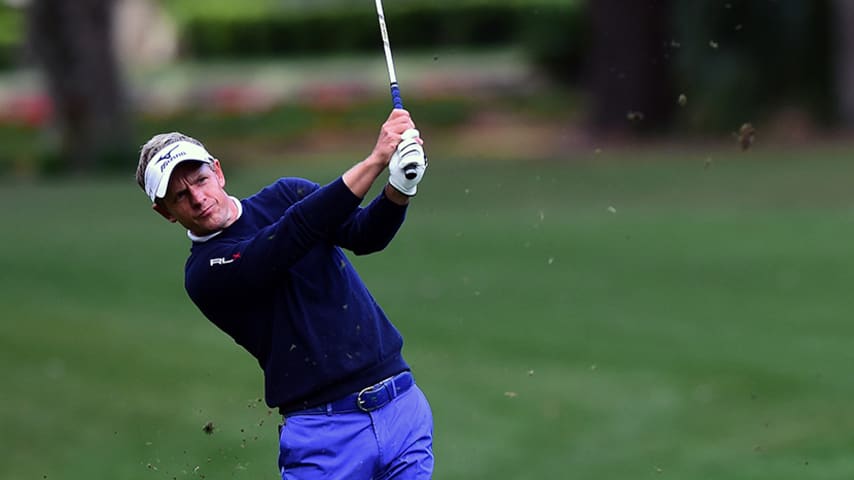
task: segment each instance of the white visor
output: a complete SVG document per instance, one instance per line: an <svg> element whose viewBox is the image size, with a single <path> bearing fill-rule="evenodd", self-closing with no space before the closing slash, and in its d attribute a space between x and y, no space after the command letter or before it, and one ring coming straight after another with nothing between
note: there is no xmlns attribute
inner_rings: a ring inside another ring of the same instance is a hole
<svg viewBox="0 0 854 480"><path fill-rule="evenodd" d="M212 165L214 159L203 147L186 141L178 141L168 145L154 155L147 166L145 173L145 191L153 203L156 198L163 198L166 194L171 174L177 165L185 161L197 161Z"/></svg>

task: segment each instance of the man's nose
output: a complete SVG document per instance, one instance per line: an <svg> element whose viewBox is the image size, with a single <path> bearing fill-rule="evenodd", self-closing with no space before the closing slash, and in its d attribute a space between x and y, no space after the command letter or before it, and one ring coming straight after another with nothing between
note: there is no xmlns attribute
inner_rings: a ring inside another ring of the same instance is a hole
<svg viewBox="0 0 854 480"><path fill-rule="evenodd" d="M193 206L200 206L203 204L204 194L198 188L191 187L188 192L190 200Z"/></svg>

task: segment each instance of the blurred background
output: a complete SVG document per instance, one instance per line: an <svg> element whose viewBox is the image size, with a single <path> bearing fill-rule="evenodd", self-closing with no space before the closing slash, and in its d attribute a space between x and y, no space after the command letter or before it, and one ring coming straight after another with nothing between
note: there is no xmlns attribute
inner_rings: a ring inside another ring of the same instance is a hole
<svg viewBox="0 0 854 480"><path fill-rule="evenodd" d="M852 306L854 211L850 184L854 174L854 2L842 0L502 0L385 0L385 12L403 98L424 136L431 164L402 232L384 253L353 259L375 296L406 338L405 354L433 407L436 420L436 479L509 478L579 478L840 479L854 476ZM139 147L155 133L177 130L198 138L223 162L230 193L246 197L281 176L301 176L325 184L369 153L392 104L374 4L339 0L3 0L0 5L0 295L0 479L151 478L276 478L276 413L264 406L261 373L252 360L197 312L183 293L182 267L190 244L181 231L156 217L134 180Z"/></svg>

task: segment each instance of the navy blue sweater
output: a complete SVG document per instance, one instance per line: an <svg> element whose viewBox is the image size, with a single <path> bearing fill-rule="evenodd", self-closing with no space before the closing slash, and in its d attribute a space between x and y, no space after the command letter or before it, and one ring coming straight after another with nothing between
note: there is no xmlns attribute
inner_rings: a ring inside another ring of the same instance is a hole
<svg viewBox="0 0 854 480"><path fill-rule="evenodd" d="M371 295L340 247L361 255L382 250L391 240L404 220L406 208L390 201L382 193L366 207L360 208L361 200L348 189L341 178L323 187L302 179L284 178L242 201L242 214L234 224L206 242L194 241L185 268L185 287L190 297L204 315L256 358L264 372L266 404L290 410L318 405L341 397L409 368L401 356L402 338Z"/></svg>

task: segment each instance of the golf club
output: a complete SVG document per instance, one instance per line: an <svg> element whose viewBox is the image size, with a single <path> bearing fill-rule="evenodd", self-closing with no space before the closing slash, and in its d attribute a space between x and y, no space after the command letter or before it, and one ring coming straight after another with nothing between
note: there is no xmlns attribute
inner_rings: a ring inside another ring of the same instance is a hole
<svg viewBox="0 0 854 480"><path fill-rule="evenodd" d="M403 109L403 104L397 79L391 51L389 37L385 20L382 2L381 0L375 0L378 18L388 71L392 101L395 109ZM411 162L403 166L404 174L409 179L414 179L417 175L416 169L418 162L424 160L419 158L416 162ZM410 153L418 153L419 149L411 149L406 152L401 152L402 157L406 156Z"/></svg>

